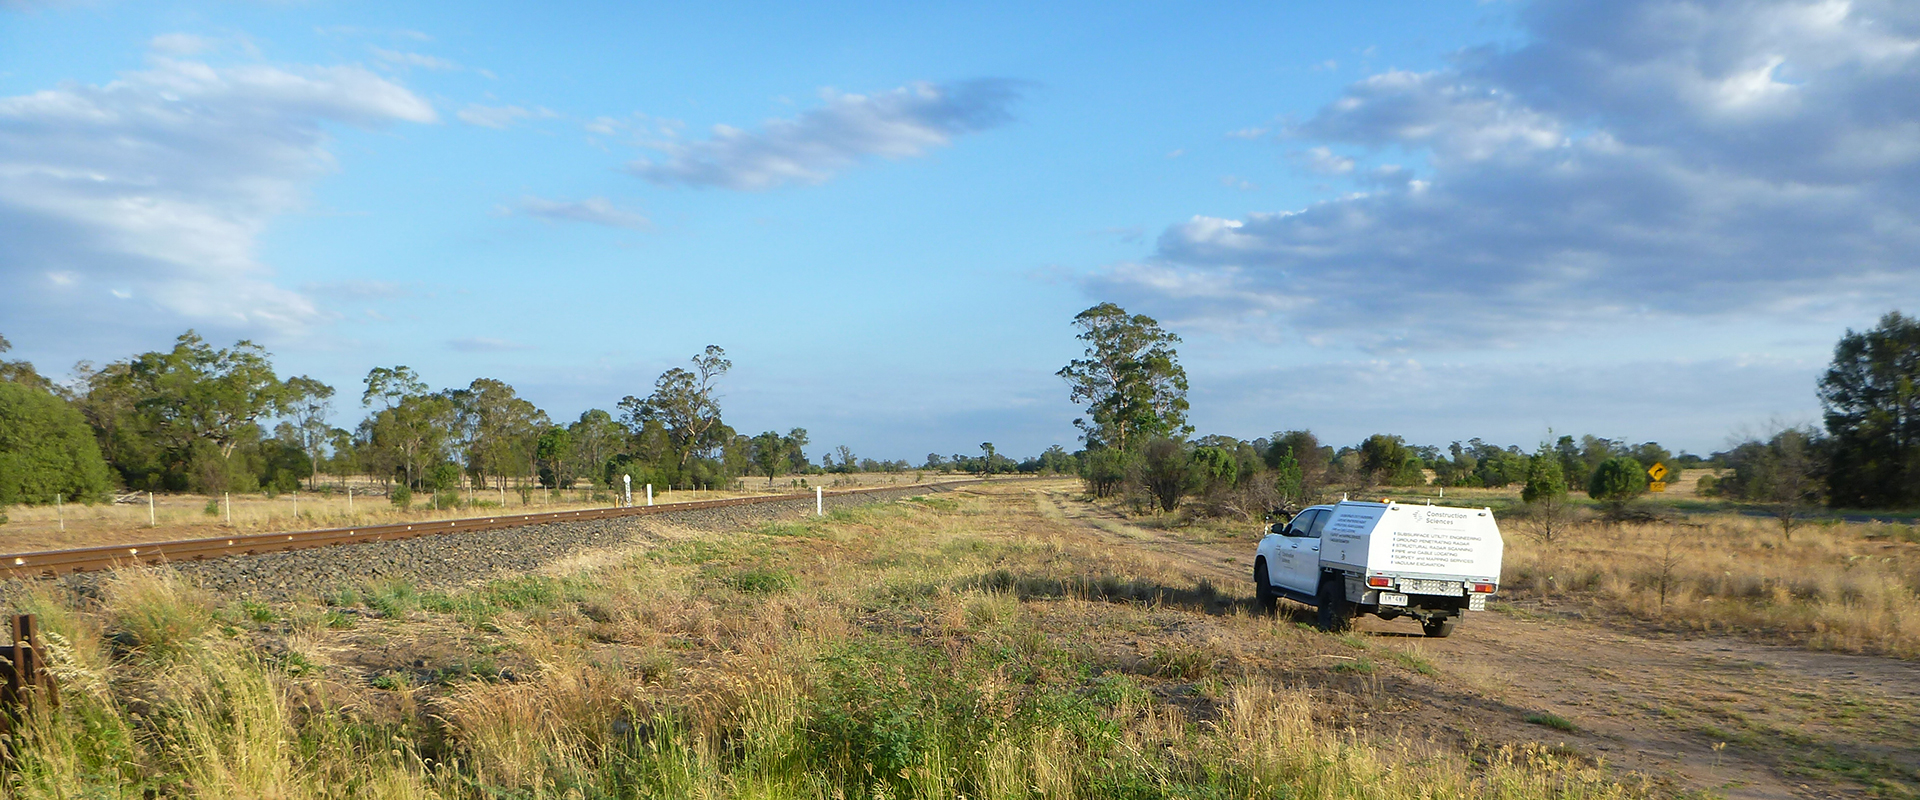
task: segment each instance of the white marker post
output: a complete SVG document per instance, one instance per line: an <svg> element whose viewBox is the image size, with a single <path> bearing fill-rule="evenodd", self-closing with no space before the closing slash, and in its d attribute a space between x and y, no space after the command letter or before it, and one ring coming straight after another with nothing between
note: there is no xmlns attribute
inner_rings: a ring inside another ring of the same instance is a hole
<svg viewBox="0 0 1920 800"><path fill-rule="evenodd" d="M298 507L298 498L297 491L291 493L293 512L293 516L297 522L299 516Z"/></svg>
<svg viewBox="0 0 1920 800"><path fill-rule="evenodd" d="M149 513L150 523L149 527L157 527L157 522L155 514L154 497L153 493L150 490L149 495Z"/></svg>
<svg viewBox="0 0 1920 800"><path fill-rule="evenodd" d="M349 509L349 517L351 518L354 514L354 508L352 491L350 486L346 488L346 496Z"/></svg>
<svg viewBox="0 0 1920 800"><path fill-rule="evenodd" d="M56 502L57 512L59 519L59 530L64 532L64 516L63 495L56 493Z"/></svg>
<svg viewBox="0 0 1920 800"><path fill-rule="evenodd" d="M816 516L824 516L823 491L823 487L816 487Z"/></svg>
<svg viewBox="0 0 1920 800"><path fill-rule="evenodd" d="M647 506L654 506L653 488L650 483L646 485L646 496Z"/></svg>
<svg viewBox="0 0 1920 800"><path fill-rule="evenodd" d="M223 493L223 499L225 511L226 523L231 527L233 522L231 514L231 508L230 493Z"/></svg>
<svg viewBox="0 0 1920 800"><path fill-rule="evenodd" d="M626 507L631 507L632 503L631 490L631 476L627 474L622 474L623 486L623 494L624 498L623 503Z"/></svg>

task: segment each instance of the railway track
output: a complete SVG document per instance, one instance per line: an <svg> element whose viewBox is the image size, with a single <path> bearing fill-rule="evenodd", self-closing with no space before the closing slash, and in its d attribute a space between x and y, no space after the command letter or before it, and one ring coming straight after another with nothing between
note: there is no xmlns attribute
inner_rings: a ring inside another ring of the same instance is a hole
<svg viewBox="0 0 1920 800"><path fill-rule="evenodd" d="M630 507L615 507L518 515L505 515L291 532L269 533L104 546L0 555L0 579L45 578L140 564L189 562L353 544L394 541L421 537L555 523L586 521L814 499L814 493L787 494ZM824 492L824 496L837 498L898 491L912 487L889 486ZM930 492L975 482L973 480L925 485Z"/></svg>

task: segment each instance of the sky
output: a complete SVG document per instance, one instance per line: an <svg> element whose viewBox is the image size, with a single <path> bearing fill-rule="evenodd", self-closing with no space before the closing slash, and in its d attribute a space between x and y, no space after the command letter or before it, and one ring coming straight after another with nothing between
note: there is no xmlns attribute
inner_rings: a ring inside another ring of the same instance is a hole
<svg viewBox="0 0 1920 800"><path fill-rule="evenodd" d="M167 347L183 331L265 345L283 375L308 374L337 387L336 421L359 419L361 379L375 366L410 365L436 389L504 379L560 422L648 391L659 373L718 343L734 363L720 386L726 421L741 432L806 427L815 445L882 459L1077 446L1076 409L1056 371L1081 353L1071 318L1103 300L1155 318L1180 337L1196 432L1250 438L1303 427L1338 445L1384 431L1436 446L1475 437L1530 448L1552 434L1592 434L1704 453L1781 426L1819 423L1815 385L1839 336L1914 305L1920 261L1920 3L1674 0L1504 2L937 4L576 4L0 0L0 335L49 375Z"/></svg>

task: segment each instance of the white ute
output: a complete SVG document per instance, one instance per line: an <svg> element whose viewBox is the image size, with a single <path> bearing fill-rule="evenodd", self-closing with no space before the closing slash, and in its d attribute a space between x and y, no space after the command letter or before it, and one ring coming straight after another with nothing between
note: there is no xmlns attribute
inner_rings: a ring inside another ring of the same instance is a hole
<svg viewBox="0 0 1920 800"><path fill-rule="evenodd" d="M1285 523L1272 524L1258 546L1253 573L1257 599L1263 609L1272 609L1282 596L1317 608L1319 628L1343 631L1358 613L1371 613L1388 620L1407 615L1418 619L1428 637L1448 637L1465 611L1481 611L1498 585L1504 544L1490 509L1346 501L1306 508Z"/></svg>

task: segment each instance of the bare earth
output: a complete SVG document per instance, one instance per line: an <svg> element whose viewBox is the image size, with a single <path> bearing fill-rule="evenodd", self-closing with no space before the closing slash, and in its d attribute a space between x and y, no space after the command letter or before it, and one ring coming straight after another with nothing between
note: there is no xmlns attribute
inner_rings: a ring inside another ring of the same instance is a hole
<svg viewBox="0 0 1920 800"><path fill-rule="evenodd" d="M1467 741L1531 741L1568 748L1618 769L1645 775L1679 789L1733 798L1911 797L1920 780L1920 663L1819 652L1706 636L1682 637L1535 608L1504 606L1497 612L1471 614L1448 640L1425 639L1414 623L1363 617L1355 626L1376 644L1407 650L1437 666L1436 680L1402 687L1407 728L1433 739L1451 734ZM1103 510L1075 502L1064 488L1047 499L1068 519L1118 546L1146 548L1185 562L1196 576L1210 577L1235 594L1250 592L1252 538L1200 544L1167 532L1136 527ZM1528 713L1558 714L1576 727L1568 732L1524 721ZM1282 612L1310 621L1308 609L1282 601Z"/></svg>

